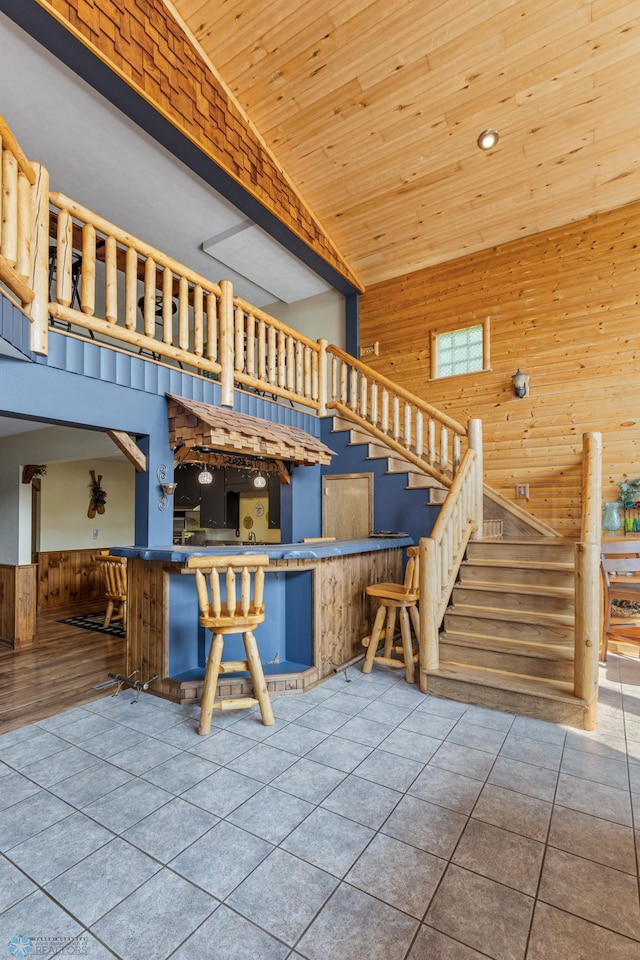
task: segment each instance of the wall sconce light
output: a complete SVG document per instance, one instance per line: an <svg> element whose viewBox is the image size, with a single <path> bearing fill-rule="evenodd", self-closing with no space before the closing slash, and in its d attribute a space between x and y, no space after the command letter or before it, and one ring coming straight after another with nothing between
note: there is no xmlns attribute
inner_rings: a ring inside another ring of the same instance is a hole
<svg viewBox="0 0 640 960"><path fill-rule="evenodd" d="M210 485L213 481L213 475L209 469L205 466L198 475L198 482L203 485Z"/></svg>
<svg viewBox="0 0 640 960"><path fill-rule="evenodd" d="M524 398L529 396L529 375L524 373L518 368L517 372L513 375L512 380L515 397Z"/></svg>
<svg viewBox="0 0 640 960"><path fill-rule="evenodd" d="M157 478L163 494L159 497L158 504L158 508L163 511L167 508L169 501L169 497L173 495L177 487L177 483L173 482L166 482L167 472L167 468L165 464L160 464L157 469Z"/></svg>
<svg viewBox="0 0 640 960"><path fill-rule="evenodd" d="M477 144L479 148L486 151L492 149L497 143L499 139L499 133L495 129L489 128L481 132L477 139Z"/></svg>

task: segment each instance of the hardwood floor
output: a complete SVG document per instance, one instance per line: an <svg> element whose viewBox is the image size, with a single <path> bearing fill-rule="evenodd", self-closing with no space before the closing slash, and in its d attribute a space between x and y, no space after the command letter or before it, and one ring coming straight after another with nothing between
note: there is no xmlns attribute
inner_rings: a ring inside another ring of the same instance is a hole
<svg viewBox="0 0 640 960"><path fill-rule="evenodd" d="M93 686L107 680L109 671L123 673L125 665L125 640L97 632L70 626L59 621L74 614L90 612L97 608L94 603L91 607L63 609L38 615L37 628L38 641L32 648L15 651L0 647L0 734L113 693L113 687L103 691L94 691Z"/></svg>

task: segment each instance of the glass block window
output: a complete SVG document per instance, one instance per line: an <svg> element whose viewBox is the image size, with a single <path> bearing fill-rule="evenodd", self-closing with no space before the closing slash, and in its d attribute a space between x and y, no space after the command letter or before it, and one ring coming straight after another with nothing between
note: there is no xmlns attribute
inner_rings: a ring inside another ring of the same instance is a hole
<svg viewBox="0 0 640 960"><path fill-rule="evenodd" d="M481 371L487 367L487 359L484 355L485 331L483 323L433 336L432 355L435 363L432 363L432 378L439 378Z"/></svg>

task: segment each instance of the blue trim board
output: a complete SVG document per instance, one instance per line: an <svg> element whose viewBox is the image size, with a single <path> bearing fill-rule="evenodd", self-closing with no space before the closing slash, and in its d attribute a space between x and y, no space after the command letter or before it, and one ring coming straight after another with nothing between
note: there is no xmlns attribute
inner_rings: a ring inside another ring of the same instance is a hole
<svg viewBox="0 0 640 960"><path fill-rule="evenodd" d="M132 88L112 71L81 42L34 0L0 0L0 10L146 132L245 215L264 230L339 292L347 297L358 290L354 286L245 189L157 111Z"/></svg>

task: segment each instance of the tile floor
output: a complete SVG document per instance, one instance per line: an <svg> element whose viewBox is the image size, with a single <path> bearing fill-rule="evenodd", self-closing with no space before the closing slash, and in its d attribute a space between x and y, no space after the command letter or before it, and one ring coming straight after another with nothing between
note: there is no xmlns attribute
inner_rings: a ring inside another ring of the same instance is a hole
<svg viewBox="0 0 640 960"><path fill-rule="evenodd" d="M600 724L595 734L423 695L379 666L367 677L354 667L302 696L275 699L276 727L263 728L255 711L217 715L211 735L203 739L195 733L197 708L184 708L144 694L133 704L131 692L103 699L0 736L0 956L80 955L92 958L207 960L483 960L638 960L640 954L638 859L640 852L640 660L611 655L601 675Z"/></svg>

